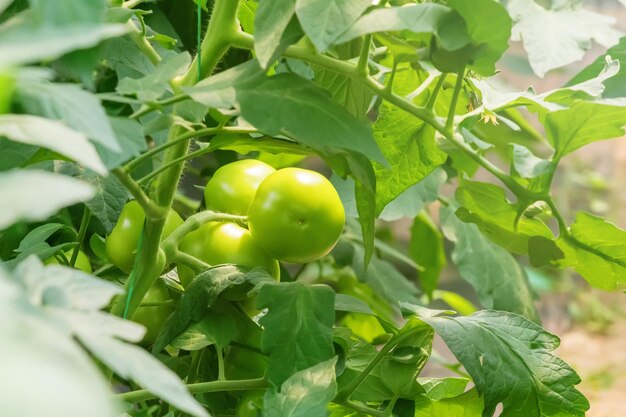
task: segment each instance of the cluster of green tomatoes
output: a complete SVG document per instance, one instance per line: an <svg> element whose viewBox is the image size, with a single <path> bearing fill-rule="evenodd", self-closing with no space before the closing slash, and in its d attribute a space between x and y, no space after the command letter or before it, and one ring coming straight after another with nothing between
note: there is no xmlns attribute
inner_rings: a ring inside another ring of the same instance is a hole
<svg viewBox="0 0 626 417"><path fill-rule="evenodd" d="M233 264L249 268L264 267L276 280L280 279L279 261L291 263L308 263L329 253L336 243L344 228L345 212L339 196L330 182L322 175L314 171L298 168L286 168L277 170L265 163L254 159L237 161L220 167L206 185L204 195L206 209L216 212L247 216L247 228L234 223L222 222L209 222L183 237L178 249L210 265ZM126 273L130 273L133 268L146 214L137 201L130 201L123 208L117 222L105 243L107 256L113 264ZM154 305L140 307L132 319L145 325L148 330L144 342L152 343L172 309L156 306L170 299L164 285L158 280L141 303ZM162 239L166 238L184 222L175 210L170 210L165 222ZM178 265L178 276L183 287L187 287L195 277L195 272L185 265Z"/></svg>

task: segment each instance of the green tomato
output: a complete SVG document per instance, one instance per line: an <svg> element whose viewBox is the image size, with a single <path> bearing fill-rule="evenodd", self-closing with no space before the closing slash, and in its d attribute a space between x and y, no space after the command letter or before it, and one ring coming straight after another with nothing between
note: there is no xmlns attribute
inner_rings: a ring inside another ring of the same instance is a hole
<svg viewBox="0 0 626 417"><path fill-rule="evenodd" d="M204 193L206 205L207 209L219 212L241 215L245 215L260 183L269 175L276 171L275 169L266 163L252 159L248 159L230 163L219 168L207 183Z"/></svg>
<svg viewBox="0 0 626 417"><path fill-rule="evenodd" d="M259 417L263 408L263 403L264 391L260 390L255 390L251 391L247 391L240 399L236 409L236 417Z"/></svg>
<svg viewBox="0 0 626 417"><path fill-rule="evenodd" d="M345 211L340 199L332 184L323 176L317 172L298 168L286 168L277 171L266 178L260 186L248 210L248 226L253 238L271 256L281 261L301 263L311 262L329 253L339 239L345 223Z"/></svg>
<svg viewBox="0 0 626 417"><path fill-rule="evenodd" d="M147 306L143 304L156 303L163 303L171 300L164 283L159 280L157 280L144 297L141 304L137 309L132 318L134 322L141 324L146 327L146 333L143 338L142 343L149 345L153 344L160 331L168 317L169 317L175 308L171 305L161 305Z"/></svg>
<svg viewBox="0 0 626 417"><path fill-rule="evenodd" d="M145 219L145 214L143 209L137 201L132 200L123 207L117 222L112 231L105 241L105 248L108 257L113 264L126 273L130 273L133 267L139 241L142 231ZM164 239L168 236L179 226L184 222L174 210L170 210L166 219L163 232L162 239Z"/></svg>
<svg viewBox="0 0 626 417"><path fill-rule="evenodd" d="M91 274L93 271L89 259L83 251L79 250L77 258L75 264L75 268L87 273ZM62 264L54 255L44 261L44 264ZM69 261L71 260L73 249L68 250L63 252L65 258Z"/></svg>
<svg viewBox="0 0 626 417"><path fill-rule="evenodd" d="M179 249L211 265L216 265L230 263L249 268L262 267L269 271L272 276L278 280L280 275L280 270L278 262L267 254L252 238L248 230L233 223L218 223L214 222L204 224L197 230L190 233L182 239ZM194 274L190 269L179 265L179 277L183 286L187 286L193 278Z"/></svg>

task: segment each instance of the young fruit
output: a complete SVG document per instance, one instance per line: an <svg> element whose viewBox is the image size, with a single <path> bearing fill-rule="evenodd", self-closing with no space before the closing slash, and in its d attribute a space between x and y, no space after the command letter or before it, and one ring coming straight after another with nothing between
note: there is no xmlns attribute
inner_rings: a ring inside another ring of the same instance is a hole
<svg viewBox="0 0 626 417"><path fill-rule="evenodd" d="M204 191L205 201L207 209L219 212L241 215L246 215L249 206L260 183L269 175L276 171L275 169L266 163L252 159L248 159L230 163L219 168L207 183Z"/></svg>
<svg viewBox="0 0 626 417"><path fill-rule="evenodd" d="M77 258L74 267L82 271L91 274L93 271L89 259L83 251L79 250ZM52 256L44 261L44 264L48 265L51 264L65 264L54 256ZM68 250L63 252L64 257L69 261L71 260L73 249Z"/></svg>
<svg viewBox="0 0 626 417"><path fill-rule="evenodd" d="M134 322L141 324L146 327L146 332L142 341L144 344L149 345L153 344L165 322L174 309L172 305L163 304L171 299L164 284L158 279L144 297L140 305L137 309L132 318ZM151 306L147 305L152 303L156 304Z"/></svg>
<svg viewBox="0 0 626 417"><path fill-rule="evenodd" d="M258 390L251 391L247 391L240 399L236 409L236 417L257 417L261 416L261 411L263 408L263 403L264 391Z"/></svg>
<svg viewBox="0 0 626 417"><path fill-rule="evenodd" d="M138 202L132 200L123 207L117 222L112 231L105 241L105 247L107 255L112 263L125 273L129 273L132 269L145 219L145 214ZM174 210L170 210L166 219L163 232L162 239L164 239L183 223L182 219Z"/></svg>
<svg viewBox="0 0 626 417"><path fill-rule="evenodd" d="M340 199L332 184L323 176L317 172L298 168L284 168L270 175L261 183L248 210L248 224L250 232L255 241L271 256L281 261L301 263L311 262L329 253L339 239L345 223L345 211Z"/></svg>
<svg viewBox="0 0 626 417"><path fill-rule="evenodd" d="M279 263L267 254L252 238L248 230L233 223L205 223L197 230L184 237L180 245L180 250L193 256L211 265L230 263L250 268L262 267L269 271L272 276L278 280L280 275ZM193 271L183 266L179 266L178 271L182 286L187 286L193 278Z"/></svg>

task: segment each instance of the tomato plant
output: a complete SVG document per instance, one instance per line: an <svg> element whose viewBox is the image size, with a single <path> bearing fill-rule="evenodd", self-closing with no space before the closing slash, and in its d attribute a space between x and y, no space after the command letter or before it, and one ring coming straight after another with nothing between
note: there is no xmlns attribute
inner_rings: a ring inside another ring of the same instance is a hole
<svg viewBox="0 0 626 417"><path fill-rule="evenodd" d="M607 326L621 318L592 288L620 295L626 284L626 233L618 201L623 170L619 141L606 142L603 163L590 162L589 144L623 135L626 124L626 40L606 16L575 0L380 0L177 0L0 0L0 317L0 358L2 362L0 416L45 415L116 417L227 416L433 416L584 417L591 405L577 387L581 377L555 353L560 339L541 327L554 328L545 312L553 291L575 305L561 310ZM586 67L577 64L594 41L607 51Z"/></svg>

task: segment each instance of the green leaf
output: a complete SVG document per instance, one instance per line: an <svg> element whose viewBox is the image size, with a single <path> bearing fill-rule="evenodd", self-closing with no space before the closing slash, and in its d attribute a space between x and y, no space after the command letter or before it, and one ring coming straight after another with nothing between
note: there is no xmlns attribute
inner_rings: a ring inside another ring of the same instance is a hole
<svg viewBox="0 0 626 417"><path fill-rule="evenodd" d="M186 52L183 53L168 55L156 67L153 72L141 78L136 79L132 78L124 78L119 81L116 90L119 94L126 95L134 95L140 100L148 102L159 99L165 92L170 91L169 81L187 69L191 62L191 56Z"/></svg>
<svg viewBox="0 0 626 417"><path fill-rule="evenodd" d="M579 383L580 379L573 369L551 353L559 346L559 339L525 318L514 314L490 310L485 310L466 317L421 317L420 319L431 325L442 338L473 379L479 394L484 397L485 408L482 415L491 416L500 402L503 406L503 415L513 417L574 416L582 417L589 408L588 400L573 386Z"/></svg>
<svg viewBox="0 0 626 417"><path fill-rule="evenodd" d="M13 259L2 264L10 268L14 268L19 263L31 255L37 255L41 260L45 260L53 256L58 252L73 247L74 243L67 243L51 246L45 241L55 233L61 230L66 233L75 233L71 228L59 223L47 223L30 231L21 241L18 248L13 251L19 255Z"/></svg>
<svg viewBox="0 0 626 417"><path fill-rule="evenodd" d="M5 171L22 166L28 162L39 150L39 148L35 146L27 145L4 138L0 138L0 148L2 151L0 154L0 171Z"/></svg>
<svg viewBox="0 0 626 417"><path fill-rule="evenodd" d="M264 398L264 404L263 417L282 417L286 416L299 417L327 417L327 404L336 396L337 385L335 379L335 368L337 357L333 358L293 374L282 385L279 392L275 389L267 391Z"/></svg>
<svg viewBox="0 0 626 417"><path fill-rule="evenodd" d="M434 400L423 396L417 397L415 401L415 417L429 417L433 416L442 417L482 417L484 408L483 399L478 393L476 389L472 389L465 393L462 393L455 397L438 400Z"/></svg>
<svg viewBox="0 0 626 417"><path fill-rule="evenodd" d="M307 80L292 74L280 74L265 79L259 83L247 84L237 90L237 98L241 107L241 114L250 123L265 133L274 136L284 134L305 145L320 149L331 146L361 153L377 161L385 161L372 137L369 127L363 122L358 120L330 98L326 92Z"/></svg>
<svg viewBox="0 0 626 417"><path fill-rule="evenodd" d="M90 200L94 195L94 191L91 186L81 181L65 176L53 174L45 171L33 170L9 171L0 173L0 208L0 230L4 229L16 222L21 220L30 221L37 221L44 220L56 213L59 209L81 202Z"/></svg>
<svg viewBox="0 0 626 417"><path fill-rule="evenodd" d="M474 0L470 2L463 0L448 0L447 4L458 13L465 21L470 39L476 49L476 53L471 62L469 68L481 75L487 76L495 73L495 64L508 48L508 43L511 32L512 22L504 6L496 0Z"/></svg>
<svg viewBox="0 0 626 417"><path fill-rule="evenodd" d="M602 97L607 98L626 97L626 37L622 37L618 44L608 49L603 56L598 57L593 63L582 70L565 85L569 86L581 83L594 78L606 65L606 55L614 59L619 63L618 69L615 76L608 79L603 82L605 88Z"/></svg>
<svg viewBox="0 0 626 417"><path fill-rule="evenodd" d="M614 21L612 17L601 15L584 9L579 5L561 8L557 10L544 8L534 1L522 0L512 0L507 3L507 8L515 23L513 29L512 40L522 41L527 52L531 67L538 76L542 77L549 71L582 59L586 51L591 48L591 41L594 40L604 46L609 47L616 43L621 35L619 31L611 27Z"/></svg>
<svg viewBox="0 0 626 417"><path fill-rule="evenodd" d="M467 386L470 381L468 378L449 377L447 378L418 378L418 381L425 390L424 396L432 400L439 401L443 399L452 398L456 397L464 393Z"/></svg>
<svg viewBox="0 0 626 417"><path fill-rule="evenodd" d="M30 7L31 11L35 13L34 19L38 20L45 25L54 26L63 26L88 22L101 22L104 18L107 5L105 0L92 0L77 2L70 0L29 0Z"/></svg>
<svg viewBox="0 0 626 417"><path fill-rule="evenodd" d="M353 0L349 1L339 0L297 0L295 8L295 12L301 24L303 29L317 49L321 52L325 52L341 34L355 22L368 7L372 4L371 0Z"/></svg>
<svg viewBox="0 0 626 417"><path fill-rule="evenodd" d="M336 40L336 43L342 43L367 34L380 32L408 30L417 33L430 33L434 31L438 21L449 9L444 6L436 4L411 4L401 7L377 8L366 14L359 19L346 31Z"/></svg>
<svg viewBox="0 0 626 417"><path fill-rule="evenodd" d="M353 312L368 315L374 315L374 313L370 307L365 302L358 298L349 295L343 294L336 294L334 307L336 311Z"/></svg>
<svg viewBox="0 0 626 417"><path fill-rule="evenodd" d="M389 203L385 207L378 217L379 219L387 221L394 221L403 218L413 218L419 214L426 205L438 199L440 187L447 181L447 175L444 169L437 168L419 182L410 187Z"/></svg>
<svg viewBox="0 0 626 417"><path fill-rule="evenodd" d="M454 213L454 207L442 207L440 213L442 230L447 239L456 244L451 256L453 261L456 265L462 278L469 282L477 292L481 304L488 308L514 312L535 321L539 320L538 314L533 304L533 296L525 272L512 256L506 251L489 240L479 231L477 226L460 221Z"/></svg>
<svg viewBox="0 0 626 417"><path fill-rule="evenodd" d="M556 168L556 164L551 161L537 157L533 154L531 150L521 145L513 144L512 148L511 169L511 173L513 178L528 189L536 192L549 193L551 183L553 174Z"/></svg>
<svg viewBox="0 0 626 417"><path fill-rule="evenodd" d="M334 302L335 294L330 287L323 285L308 286L298 282L267 285L262 286L257 299L257 308L269 308L267 315L260 319L260 323L265 329L262 340L262 351L270 355L266 377L274 386L279 387L293 374L330 359L334 356L332 341L332 329L335 317L334 310Z"/></svg>
<svg viewBox="0 0 626 417"><path fill-rule="evenodd" d="M68 157L102 175L107 175L108 172L92 144L87 139L84 135L66 127L63 123L35 116L25 115L0 115L0 134L11 140L30 145L44 147Z"/></svg>
<svg viewBox="0 0 626 417"><path fill-rule="evenodd" d="M626 107L621 103L614 105L609 101L598 101L596 102L579 102L567 109L549 113L546 117L544 123L547 138L555 149L555 158L559 158L572 152L590 143L605 139L620 137L624 135L624 125L626 125Z"/></svg>
<svg viewBox="0 0 626 417"><path fill-rule="evenodd" d="M200 321L191 325L171 343L172 346L181 350L192 351L199 350L211 345L216 345L220 348L225 348L237 335L237 327L233 315L211 311L206 314L204 318Z"/></svg>
<svg viewBox="0 0 626 417"><path fill-rule="evenodd" d="M341 74L326 69L316 68L314 82L330 93L331 97L350 113L358 119L362 120L366 118L368 109L373 97L373 93L356 80Z"/></svg>
<svg viewBox="0 0 626 417"><path fill-rule="evenodd" d="M114 152L98 143L94 144L106 167L110 170L118 167L127 161L147 150L147 143L145 138L145 134L143 126L135 120L122 117L109 117L110 124L121 148L121 152Z"/></svg>
<svg viewBox="0 0 626 417"><path fill-rule="evenodd" d="M422 290L430 296L437 287L441 272L446 265L446 260L444 244L442 235L426 213L423 213L415 218L411 230L411 237L409 243L409 252L412 258L425 269L418 273Z"/></svg>
<svg viewBox="0 0 626 417"><path fill-rule="evenodd" d="M230 287L248 282L253 285L266 281L274 281L270 274L262 268L258 268L248 271L233 265L223 265L210 268L198 274L183 294L178 303L175 310L166 322L155 342L152 351L158 353L180 334L187 329L190 324L200 321L216 301L221 293Z"/></svg>
<svg viewBox="0 0 626 417"><path fill-rule="evenodd" d="M584 212L579 212L569 231L573 238L561 238L555 242L563 256L559 259L552 259L559 267L571 267L581 275L594 287L609 290L615 289L621 284L626 283L626 231L600 218Z"/></svg>
<svg viewBox="0 0 626 417"><path fill-rule="evenodd" d="M255 41L254 48L261 67L266 68L270 62L274 59L281 45L285 31L295 15L295 10L296 0L260 0L259 5L256 11L254 24L255 34Z"/></svg>
<svg viewBox="0 0 626 417"><path fill-rule="evenodd" d="M374 164L377 180L376 210L379 215L386 205L400 195L410 187L422 180L438 166L444 163L447 155L439 149L435 140L435 130L421 120L388 103L384 102L380 107L378 117L373 126L374 136L389 166L384 166L378 163ZM421 83L416 71L409 67L404 67L397 72L394 83L394 92L400 95L410 94Z"/></svg>
<svg viewBox="0 0 626 417"><path fill-rule="evenodd" d="M540 219L523 217L517 219L519 211L526 208L520 203L514 204L508 202L504 190L493 184L466 181L456 192L456 197L462 207L457 211L457 216L465 222L476 224L484 235L510 252L518 254L526 254L528 250L528 240L533 236L543 236L549 238L554 237L551 231Z"/></svg>
<svg viewBox="0 0 626 417"><path fill-rule="evenodd" d="M82 89L78 86L70 84L55 84L45 81L38 82L34 81L25 81L18 83L17 98L21 105L30 113L57 120L62 120L68 127L83 133L91 140L115 152L119 152L121 149L110 123L98 98L94 95Z"/></svg>

